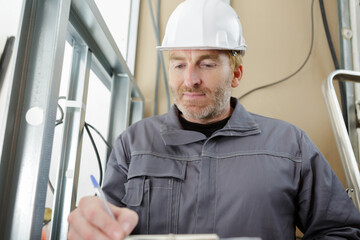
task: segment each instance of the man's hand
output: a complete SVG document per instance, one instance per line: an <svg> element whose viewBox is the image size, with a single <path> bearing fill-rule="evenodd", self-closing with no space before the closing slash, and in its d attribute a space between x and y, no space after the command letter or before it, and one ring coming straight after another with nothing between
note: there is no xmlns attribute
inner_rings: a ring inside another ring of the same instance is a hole
<svg viewBox="0 0 360 240"><path fill-rule="evenodd" d="M133 211L129 209L116 207L116 206L109 203L110 208L117 220L112 219L106 212L103 207L101 200L97 197L93 196L91 197L85 197L80 200L78 208L73 211L68 217L69 227L68 238L69 240L76 239L76 240L83 239L124 239L128 235L129 235L136 225L138 221L138 215Z"/></svg>

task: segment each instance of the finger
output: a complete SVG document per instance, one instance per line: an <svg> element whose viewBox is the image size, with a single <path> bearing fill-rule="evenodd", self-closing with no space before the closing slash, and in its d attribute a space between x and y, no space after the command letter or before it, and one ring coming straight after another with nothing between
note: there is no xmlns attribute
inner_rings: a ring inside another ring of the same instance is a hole
<svg viewBox="0 0 360 240"><path fill-rule="evenodd" d="M78 208L81 209L83 215L85 220L100 230L108 237L112 239L123 239L127 234L118 223L117 221L110 216L105 210L100 199L97 197L87 197L80 200Z"/></svg>
<svg viewBox="0 0 360 240"><path fill-rule="evenodd" d="M122 228L126 235L126 236L130 234L138 223L138 216L136 212L127 208L119 208L113 205L110 205L110 207L114 214L117 220L117 221Z"/></svg>
<svg viewBox="0 0 360 240"><path fill-rule="evenodd" d="M67 236L67 240L80 240L83 238L70 226L69 225L69 230Z"/></svg>
<svg viewBox="0 0 360 240"><path fill-rule="evenodd" d="M69 240L76 239L80 239L78 240L85 239L91 239L108 240L110 239L99 229L92 225L88 222L86 220L82 215L80 210L77 209L70 214L68 218L69 225L68 238Z"/></svg>

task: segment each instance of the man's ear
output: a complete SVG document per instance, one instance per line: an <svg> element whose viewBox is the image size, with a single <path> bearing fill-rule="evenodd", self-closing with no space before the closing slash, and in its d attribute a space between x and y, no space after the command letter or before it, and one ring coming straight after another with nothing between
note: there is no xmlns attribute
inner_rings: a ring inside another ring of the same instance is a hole
<svg viewBox="0 0 360 240"><path fill-rule="evenodd" d="M234 89L235 88L239 85L240 80L242 79L243 73L243 67L242 65L238 65L240 66L235 69L234 68L234 73L231 85Z"/></svg>

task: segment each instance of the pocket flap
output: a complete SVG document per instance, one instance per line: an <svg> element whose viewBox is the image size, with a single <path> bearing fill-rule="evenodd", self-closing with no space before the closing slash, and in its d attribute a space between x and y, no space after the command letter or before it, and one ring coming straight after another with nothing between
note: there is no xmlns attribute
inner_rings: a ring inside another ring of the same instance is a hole
<svg viewBox="0 0 360 240"><path fill-rule="evenodd" d="M145 176L138 178L134 178L130 179L126 184L125 182L126 193L122 200L121 201L125 204L129 206L140 206L141 202L142 202Z"/></svg>
<svg viewBox="0 0 360 240"><path fill-rule="evenodd" d="M186 161L172 159L151 155L153 154L140 154L138 155L132 156L131 161L129 168L128 175L128 179L140 176L163 177L171 177L183 180L185 179Z"/></svg>

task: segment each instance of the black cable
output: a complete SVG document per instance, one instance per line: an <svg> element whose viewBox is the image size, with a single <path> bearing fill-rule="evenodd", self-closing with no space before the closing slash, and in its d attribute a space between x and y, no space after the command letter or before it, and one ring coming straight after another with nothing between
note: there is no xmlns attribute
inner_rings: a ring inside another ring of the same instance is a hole
<svg viewBox="0 0 360 240"><path fill-rule="evenodd" d="M340 68L339 64L334 48L332 41L332 38L329 30L328 23L326 15L326 13L323 0L319 0L320 7L322 19L323 21L324 28L326 35L328 43L333 61L335 69L339 69Z"/></svg>
<svg viewBox="0 0 360 240"><path fill-rule="evenodd" d="M60 113L61 115L59 119L56 119L56 126L62 123L64 119L64 112L60 104L58 103L57 102L57 107L60 111ZM65 99L67 98L64 96L60 96L58 99L58 100Z"/></svg>
<svg viewBox="0 0 360 240"><path fill-rule="evenodd" d="M99 167L100 176L99 184L101 187L102 183L103 173L101 161L99 153L94 140L90 131L87 123L84 124L86 130L88 134L94 149L97 159Z"/></svg>
<svg viewBox="0 0 360 240"><path fill-rule="evenodd" d="M311 43L309 51L307 56L304 62L303 63L295 72L284 78L269 84L264 85L251 90L238 98L239 100L256 91L272 86L276 85L285 81L289 79L295 75L300 71L301 71L308 61L310 56L312 52L314 40L314 14L313 12L314 0L312 0L311 9Z"/></svg>
<svg viewBox="0 0 360 240"><path fill-rule="evenodd" d="M100 132L94 127L92 125L85 122L85 128L88 134L96 154L100 172L100 179L99 183L101 187L102 183L102 175L103 170L99 153L94 140L91 133L89 129L89 127L93 129L100 137L104 142L111 152L112 148L111 144L108 143ZM63 123L64 116L64 112L61 106L58 103L58 108L60 109L61 115L60 119L57 119L56 122L55 126L57 126ZM53 188L51 183L49 179L49 186L53 193ZM62 96L63 97L59 97L59 101L61 99L66 99L66 97Z"/></svg>
<svg viewBox="0 0 360 240"><path fill-rule="evenodd" d="M100 186L102 183L102 174L103 170L100 157L95 143L91 134L88 128L89 127L93 129L100 137L104 142L110 150L110 151L112 150L112 146L108 143L102 135L96 128L89 124L85 122L85 128L89 136L95 152L96 154L99 167L100 171ZM57 126L63 123L63 121L57 121L55 126ZM50 188L52 185L50 181L49 180ZM52 191L53 193L53 190Z"/></svg>
<svg viewBox="0 0 360 240"><path fill-rule="evenodd" d="M62 123L64 118L64 112L61 106L59 105L61 104L57 104L57 107L60 111L61 115L59 119L56 119L56 123L58 126L58 123Z"/></svg>
<svg viewBox="0 0 360 240"><path fill-rule="evenodd" d="M49 177L48 184L48 185L52 193L53 195L54 193L54 188L50 180L50 179Z"/></svg>
<svg viewBox="0 0 360 240"><path fill-rule="evenodd" d="M100 137L107 146L111 152L112 148L111 144L108 143L103 136L96 128L91 125L92 124L87 123L87 125L95 131ZM58 109L60 110L61 116L60 118L56 120L56 126L58 126L58 125L63 123L64 117L64 112L60 104L58 104ZM66 97L62 96L58 98L60 99L58 100L62 99L66 99Z"/></svg>
<svg viewBox="0 0 360 240"><path fill-rule="evenodd" d="M88 123L86 123L88 127L92 128L100 137L104 142L106 144L110 151L112 150L112 148L111 144L109 144L98 130L94 127Z"/></svg>
<svg viewBox="0 0 360 240"><path fill-rule="evenodd" d="M331 54L335 69L340 69L340 65L337 58L335 50L333 45L332 38L330 32L326 15L326 13L323 0L319 0L320 8L325 32ZM348 119L347 110L346 87L345 83L341 81L339 81L340 98L342 107L342 113L347 129L348 127Z"/></svg>

